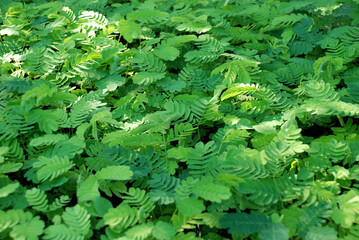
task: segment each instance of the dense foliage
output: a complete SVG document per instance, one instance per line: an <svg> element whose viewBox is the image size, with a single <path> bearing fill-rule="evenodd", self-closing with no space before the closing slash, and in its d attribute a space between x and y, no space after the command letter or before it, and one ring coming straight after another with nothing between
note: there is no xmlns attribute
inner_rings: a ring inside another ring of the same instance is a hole
<svg viewBox="0 0 359 240"><path fill-rule="evenodd" d="M0 235L0 239L34 240L39 239L99 239L103 240L178 239L246 239L280 240L285 239L326 240L359 238L359 137L358 133L359 101L359 7L359 0L131 0L91 0L31 1L0 0L0 35Z"/></svg>

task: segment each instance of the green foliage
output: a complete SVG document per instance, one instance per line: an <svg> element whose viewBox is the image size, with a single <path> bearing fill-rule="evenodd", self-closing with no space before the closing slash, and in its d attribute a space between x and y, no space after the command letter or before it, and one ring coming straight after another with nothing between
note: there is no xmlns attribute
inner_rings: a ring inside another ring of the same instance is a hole
<svg viewBox="0 0 359 240"><path fill-rule="evenodd" d="M252 234L260 231L272 223L268 217L261 215L248 214L240 212L237 213L233 214L226 214L222 219L221 217L220 223L222 228L229 228L229 232L237 235L246 234Z"/></svg>
<svg viewBox="0 0 359 240"><path fill-rule="evenodd" d="M71 161L70 161L68 157L60 158L56 156L55 156L51 158L47 158L43 156L40 156L32 165L32 167L36 169L36 176L38 180L43 181L49 180L51 181L66 172L70 169L71 169L73 165Z"/></svg>
<svg viewBox="0 0 359 240"><path fill-rule="evenodd" d="M359 81L357 68L359 55L358 0L279 1L267 0L193 0L189 1L137 0L132 1L88 0L1 0L0 8L0 239L65 239L137 240L154 239L256 239L267 240L306 239L359 239L359 168L357 164L359 157Z"/></svg>
<svg viewBox="0 0 359 240"><path fill-rule="evenodd" d="M135 208L133 208L128 205L124 203L123 203L116 207L117 208L112 208L105 214L103 218L105 225L108 225L113 231L120 232L127 228L136 224L138 220L137 211L139 211Z"/></svg>

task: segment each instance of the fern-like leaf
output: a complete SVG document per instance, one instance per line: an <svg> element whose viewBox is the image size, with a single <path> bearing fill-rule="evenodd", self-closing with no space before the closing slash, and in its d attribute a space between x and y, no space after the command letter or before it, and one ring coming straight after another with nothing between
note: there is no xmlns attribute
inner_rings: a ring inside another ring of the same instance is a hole
<svg viewBox="0 0 359 240"><path fill-rule="evenodd" d="M57 225L51 225L47 228L45 229L43 239L50 240L55 240L59 239L68 240L83 240L84 238L84 236L79 233L79 232L75 230L70 228L63 224L59 224Z"/></svg>
<svg viewBox="0 0 359 240"><path fill-rule="evenodd" d="M132 207L136 207L142 211L144 216L148 216L148 215L155 207L154 202L150 200L145 191L138 188L130 188L126 195L122 197L124 200L123 202L127 204Z"/></svg>
<svg viewBox="0 0 359 240"><path fill-rule="evenodd" d="M123 203L114 208L112 208L104 215L103 220L104 218L104 223L110 227L112 229L117 232L121 232L125 229L129 227L134 226L137 222L138 221L137 212L136 208L132 208L128 205L124 203Z"/></svg>
<svg viewBox="0 0 359 240"><path fill-rule="evenodd" d="M69 115L70 117L70 122L73 127L76 127L86 120L90 113L99 107L105 105L105 103L103 103L99 100L102 100L106 94L105 94L101 92L92 92L79 99L73 106Z"/></svg>
<svg viewBox="0 0 359 240"><path fill-rule="evenodd" d="M92 29L101 29L105 27L108 23L108 21L105 16L97 12L91 11L82 11L78 17L79 20L78 21L81 25L81 27L87 30Z"/></svg>
<svg viewBox="0 0 359 240"><path fill-rule="evenodd" d="M79 232L83 235L85 236L90 230L91 224L90 219L90 215L85 208L81 207L80 205L76 205L76 206L70 208L70 207L66 208L65 212L63 213L62 218L65 224L69 226L69 228Z"/></svg>
<svg viewBox="0 0 359 240"><path fill-rule="evenodd" d="M30 206L32 206L32 208L39 211L46 212L48 209L48 202L47 197L44 192L36 188L32 188L31 190L27 190L25 194L25 197Z"/></svg>
<svg viewBox="0 0 359 240"><path fill-rule="evenodd" d="M59 176L63 174L73 167L74 165L69 159L68 157L64 157L62 158L55 156L51 158L40 156L37 161L33 163L33 167L37 169L37 176L40 181L52 180Z"/></svg>
<svg viewBox="0 0 359 240"><path fill-rule="evenodd" d="M220 202L224 200L228 199L232 196L231 195L230 189L226 186L214 182L213 178L209 177L202 177L199 181L195 183L193 187L193 191L197 196L209 201L214 202Z"/></svg>
<svg viewBox="0 0 359 240"><path fill-rule="evenodd" d="M149 186L152 188L148 195L151 199L151 200L155 202L158 201L160 205L165 204L169 204L174 202L175 201L174 190L180 181L176 178L172 176L163 174L159 175L160 174L153 174L152 179L148 181Z"/></svg>
<svg viewBox="0 0 359 240"><path fill-rule="evenodd" d="M218 148L214 141L207 142L209 143L204 144L201 142L196 144L194 150L193 148L190 152L188 161L186 162L188 166L189 172L193 177L197 177L209 175L216 175L216 169L218 169L220 164L217 158L213 157L218 153Z"/></svg>
<svg viewBox="0 0 359 240"><path fill-rule="evenodd" d="M167 18L168 20L169 15L168 13L163 11L157 10L144 10L140 11L135 11L127 15L127 19L130 20L137 21L145 23L158 23L165 22Z"/></svg>
<svg viewBox="0 0 359 240"><path fill-rule="evenodd" d="M247 149L241 146L237 149L230 149L226 155L226 159L222 162L221 166L225 173L232 174L238 177L243 178L255 179L260 178L264 178L269 175L263 165L258 151Z"/></svg>
<svg viewBox="0 0 359 240"><path fill-rule="evenodd" d="M133 173L128 166L110 166L105 168L104 168L97 172L95 176L100 180L130 180L133 175Z"/></svg>

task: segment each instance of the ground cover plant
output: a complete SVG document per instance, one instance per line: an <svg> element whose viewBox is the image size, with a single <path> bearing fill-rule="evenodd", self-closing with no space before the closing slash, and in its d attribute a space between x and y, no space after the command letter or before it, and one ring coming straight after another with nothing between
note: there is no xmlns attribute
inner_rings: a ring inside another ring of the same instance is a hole
<svg viewBox="0 0 359 240"><path fill-rule="evenodd" d="M301 239L310 240L359 239L359 168L357 163L359 156L358 118L359 114L359 0L353 0L132 0L94 0L30 1L0 0L0 239L34 240L39 239L69 240L92 239L110 240L171 239L253 239L270 240Z"/></svg>

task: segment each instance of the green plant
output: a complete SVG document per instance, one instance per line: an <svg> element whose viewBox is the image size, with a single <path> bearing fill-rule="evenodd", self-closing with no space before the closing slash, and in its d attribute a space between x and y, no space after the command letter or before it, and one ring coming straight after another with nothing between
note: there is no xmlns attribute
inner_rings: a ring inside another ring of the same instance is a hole
<svg viewBox="0 0 359 240"><path fill-rule="evenodd" d="M179 239L342 239L359 239L358 182L359 136L357 119L359 115L359 83L357 66L359 57L358 24L359 9L357 0L258 0L132 0L60 0L56 1L34 0L1 0L0 5L0 162L0 239L99 239L104 240Z"/></svg>

